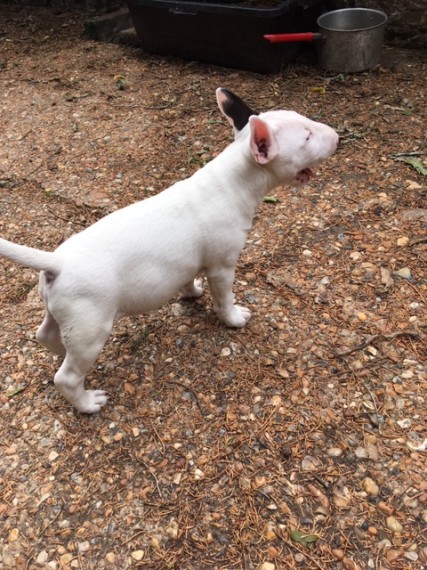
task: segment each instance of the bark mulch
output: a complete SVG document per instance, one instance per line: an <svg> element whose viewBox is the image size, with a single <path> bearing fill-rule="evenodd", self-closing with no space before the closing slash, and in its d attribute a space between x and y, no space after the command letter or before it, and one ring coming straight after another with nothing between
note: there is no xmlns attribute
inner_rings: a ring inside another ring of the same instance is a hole
<svg viewBox="0 0 427 570"><path fill-rule="evenodd" d="M155 314L120 320L89 377L89 384L107 389L111 400L96 417L78 414L59 396L51 381L59 362L36 343L34 336L44 310L37 294L37 274L3 259L0 263L0 568L9 569L292 570L422 569L427 567L426 398L427 253L426 164L425 160L427 67L421 53L387 49L382 67L359 75L328 74L312 66L293 66L268 76L148 55L133 47L81 40L82 18L78 13L55 14L48 9L1 6L0 27L0 236L48 250L110 211L150 195L191 174L231 141L230 129L216 107L214 89L228 86L257 109L290 108L333 125L341 134L340 150L320 168L315 181L300 189L281 188L261 206L237 269L235 297L252 308L253 319L243 331L226 330L214 317L208 292L196 303L180 303L175 299Z"/></svg>

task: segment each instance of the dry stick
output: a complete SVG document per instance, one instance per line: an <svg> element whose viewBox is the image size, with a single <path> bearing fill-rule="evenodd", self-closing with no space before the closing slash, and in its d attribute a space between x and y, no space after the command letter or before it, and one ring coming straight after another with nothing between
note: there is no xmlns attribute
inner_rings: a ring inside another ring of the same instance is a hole
<svg viewBox="0 0 427 570"><path fill-rule="evenodd" d="M146 534L146 529L143 529L138 531L129 538L121 543L121 546L123 546L134 540L136 538L142 534Z"/></svg>
<svg viewBox="0 0 427 570"><path fill-rule="evenodd" d="M34 557L34 550L32 549L26 561L26 563L24 569L24 570L28 570L29 568L29 566Z"/></svg>
<svg viewBox="0 0 427 570"><path fill-rule="evenodd" d="M135 455L134 457L139 463L143 465L148 472L152 477L154 481L159 495L161 499L163 499L163 495L162 495L158 480L156 476L150 469L146 462L140 458L139 458Z"/></svg>
<svg viewBox="0 0 427 570"><path fill-rule="evenodd" d="M365 342L353 348L341 353L336 353L332 355L332 358L340 358L349 355L353 353L364 349L368 347L373 342L378 340L382 340L386 341L394 339L401 336L408 336L412 338L419 338L419 334L415 332L407 331L399 331L388 335L384 334L379 334L370 336Z"/></svg>
<svg viewBox="0 0 427 570"><path fill-rule="evenodd" d="M63 511L63 507L61 505L61 507L56 515L45 525L40 533L40 537L42 537L45 532L56 520L62 512Z"/></svg>
<svg viewBox="0 0 427 570"><path fill-rule="evenodd" d="M426 243L427 241L427 237L422 237L424 238L421 238L414 240L410 242L410 246L412 246L421 243Z"/></svg>
<svg viewBox="0 0 427 570"><path fill-rule="evenodd" d="M426 300L422 293L416 288L414 284L409 281L407 281L407 283L419 296L424 303L426 302ZM426 240L427 242L427 237Z"/></svg>
<svg viewBox="0 0 427 570"><path fill-rule="evenodd" d="M198 399L196 394L192 388L185 384L176 380L168 380L167 382L170 384L174 384L182 387L186 390L190 391L194 398L197 406L199 409L200 413L204 416L206 416L210 414L205 412L204 412Z"/></svg>

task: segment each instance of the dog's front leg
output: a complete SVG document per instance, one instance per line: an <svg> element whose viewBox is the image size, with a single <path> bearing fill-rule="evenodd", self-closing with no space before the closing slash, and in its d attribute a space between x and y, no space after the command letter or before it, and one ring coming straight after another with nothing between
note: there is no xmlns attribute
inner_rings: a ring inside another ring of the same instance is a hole
<svg viewBox="0 0 427 570"><path fill-rule="evenodd" d="M235 267L220 267L212 268L206 271L209 285L213 299L213 306L218 318L228 326L239 328L244 327L251 317L251 313L249 309L234 304L233 294L232 290L235 274Z"/></svg>

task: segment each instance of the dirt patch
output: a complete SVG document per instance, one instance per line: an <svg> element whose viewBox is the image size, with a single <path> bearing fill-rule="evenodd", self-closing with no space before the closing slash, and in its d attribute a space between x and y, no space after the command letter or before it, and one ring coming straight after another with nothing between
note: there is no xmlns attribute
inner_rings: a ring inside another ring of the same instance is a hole
<svg viewBox="0 0 427 570"><path fill-rule="evenodd" d="M37 274L7 261L0 261L0 427L1 431L0 566L6 569L263 569L426 569L426 381L426 195L423 156L425 142L426 64L417 52L388 52L382 68L355 76L325 74L315 67L287 68L281 75L265 76L147 55L134 48L85 41L79 37L83 24L79 14L54 15L50 10L2 7L0 66L2 143L0 149L0 236L48 250L108 212L159 191L196 170L231 141L230 129L215 106L214 89L228 86L257 109L290 108L333 125L341 133L341 149L318 171L316 181L298 190L282 188L260 208L237 270L235 297L251 306L254 318L243 331L229 331L215 320L208 294L194 304L174 301L153 315L119 321L88 382L108 390L110 402L96 417L79 415L58 395L51 380L59 363L35 343L34 334L44 312L37 294Z"/></svg>

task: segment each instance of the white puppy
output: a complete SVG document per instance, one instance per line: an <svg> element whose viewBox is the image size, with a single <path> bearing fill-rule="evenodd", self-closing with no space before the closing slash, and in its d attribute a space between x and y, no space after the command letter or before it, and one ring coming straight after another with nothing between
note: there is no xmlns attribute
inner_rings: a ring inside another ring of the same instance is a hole
<svg viewBox="0 0 427 570"><path fill-rule="evenodd" d="M53 252L46 252L0 239L0 255L40 271L40 293L48 311L36 335L37 340L51 351L65 357L54 378L55 384L66 399L80 412L95 413L107 402L105 391L84 389L84 379L106 342L116 318L125 315L133 315L157 309L179 291L183 297L199 297L202 293L202 281L194 278L202 272L206 275L212 295L214 309L219 319L230 327L243 327L251 317L249 309L234 304L232 290L235 274L235 266L251 227L255 210L266 194L279 185L304 183L311 177L311 168L335 152L339 138L332 128L290 111L272 111L261 114L253 112L242 100L226 89L219 88L216 93L219 107L235 130L235 141L219 155L188 179L179 182L159 194L114 212L66 241Z"/></svg>

